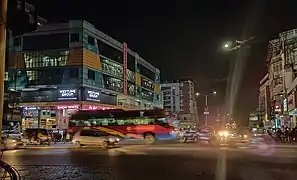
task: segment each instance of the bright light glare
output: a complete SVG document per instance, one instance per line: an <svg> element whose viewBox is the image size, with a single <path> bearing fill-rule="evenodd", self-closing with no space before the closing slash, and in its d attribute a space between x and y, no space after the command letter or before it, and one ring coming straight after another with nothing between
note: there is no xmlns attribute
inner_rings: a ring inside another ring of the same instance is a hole
<svg viewBox="0 0 297 180"><path fill-rule="evenodd" d="M196 95L197 96L201 95L197 92Z"/></svg>
<svg viewBox="0 0 297 180"><path fill-rule="evenodd" d="M214 90L213 94L217 94L216 90L215 92Z"/></svg>
<svg viewBox="0 0 297 180"><path fill-rule="evenodd" d="M224 134L225 137L228 137L229 136L229 132L225 131Z"/></svg>
<svg viewBox="0 0 297 180"><path fill-rule="evenodd" d="M223 49L225 50L229 50L232 46L232 41L228 41L224 42L224 44L222 46Z"/></svg>

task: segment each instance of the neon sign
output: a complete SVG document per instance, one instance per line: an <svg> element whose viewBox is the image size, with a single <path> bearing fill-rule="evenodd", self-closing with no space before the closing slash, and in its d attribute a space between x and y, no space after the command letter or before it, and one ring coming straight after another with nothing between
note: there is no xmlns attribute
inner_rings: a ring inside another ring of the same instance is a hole
<svg viewBox="0 0 297 180"><path fill-rule="evenodd" d="M62 106L57 106L57 109L79 109L79 105L60 105Z"/></svg>

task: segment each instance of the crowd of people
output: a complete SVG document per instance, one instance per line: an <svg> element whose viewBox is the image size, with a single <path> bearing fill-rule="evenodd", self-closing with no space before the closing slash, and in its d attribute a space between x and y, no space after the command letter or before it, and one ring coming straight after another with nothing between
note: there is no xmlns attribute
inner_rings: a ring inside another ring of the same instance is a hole
<svg viewBox="0 0 297 180"><path fill-rule="evenodd" d="M275 129L268 129L267 132L270 136L274 138L276 142L289 143L297 142L297 126L294 128L287 128L283 126L281 128Z"/></svg>

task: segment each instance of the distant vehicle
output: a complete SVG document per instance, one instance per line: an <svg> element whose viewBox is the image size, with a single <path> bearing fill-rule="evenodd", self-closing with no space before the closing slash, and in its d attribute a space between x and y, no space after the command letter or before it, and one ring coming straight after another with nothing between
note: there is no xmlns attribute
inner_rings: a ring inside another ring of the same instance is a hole
<svg viewBox="0 0 297 180"><path fill-rule="evenodd" d="M197 142L198 140L197 135L197 131L192 129L185 129L187 130L183 130L179 135L179 138L180 142L184 142L191 141Z"/></svg>
<svg viewBox="0 0 297 180"><path fill-rule="evenodd" d="M120 140L120 138L102 131L95 130L91 130L91 129L89 130L83 130L76 132L73 138L72 142L78 146L80 147L86 145L98 145L104 147L102 148L107 148L111 146L115 146Z"/></svg>
<svg viewBox="0 0 297 180"><path fill-rule="evenodd" d="M176 139L177 132L174 129L167 121L165 112L161 109L145 110L131 110L127 111L120 109L111 109L109 110L87 111L79 111L71 116L69 123L68 132L69 134L74 135L78 131L84 129L88 129L99 130L107 133L125 138L144 139L147 144L151 144L158 140L172 139Z"/></svg>
<svg viewBox="0 0 297 180"><path fill-rule="evenodd" d="M215 132L213 128L211 127L202 127L198 129L197 133L198 141L204 141L208 142L209 145L211 142L214 138L214 134Z"/></svg>
<svg viewBox="0 0 297 180"><path fill-rule="evenodd" d="M38 145L45 144L50 145L51 141L51 137L47 129L39 128L27 128L24 132L23 137L22 135L22 140L24 144L33 144Z"/></svg>
<svg viewBox="0 0 297 180"><path fill-rule="evenodd" d="M242 131L241 131L238 129L226 129L222 131L219 131L218 135L218 139L220 143L221 144L225 144L235 146L238 144L243 145L241 144L246 144L246 145L250 143L250 139L251 137L249 133Z"/></svg>

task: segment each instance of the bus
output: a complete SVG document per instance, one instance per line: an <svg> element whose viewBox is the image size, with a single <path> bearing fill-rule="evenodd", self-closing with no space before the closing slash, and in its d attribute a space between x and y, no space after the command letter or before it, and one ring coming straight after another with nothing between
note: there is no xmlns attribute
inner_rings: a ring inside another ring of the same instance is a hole
<svg viewBox="0 0 297 180"><path fill-rule="evenodd" d="M71 136L78 131L85 129L90 129L103 131L107 133L119 136L124 138L139 139L144 139L146 143L151 144L157 140L161 140L176 139L176 133L173 127L169 125L166 117L166 113L162 109L144 110L132 110L112 109L107 110L98 110L94 111L90 110L85 110L79 111L74 114L70 117L69 122L68 132Z"/></svg>

